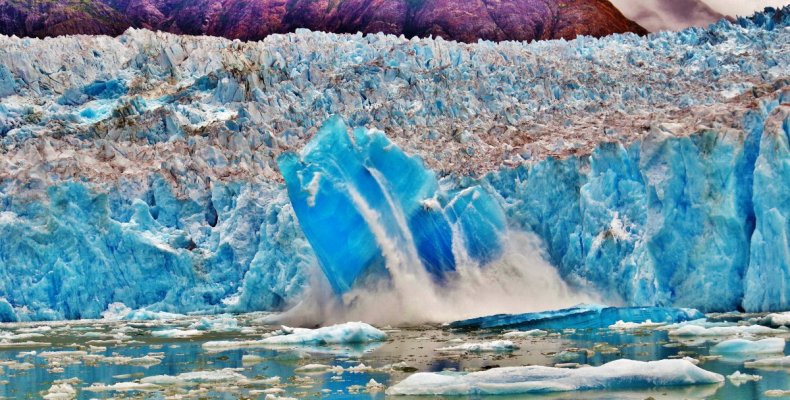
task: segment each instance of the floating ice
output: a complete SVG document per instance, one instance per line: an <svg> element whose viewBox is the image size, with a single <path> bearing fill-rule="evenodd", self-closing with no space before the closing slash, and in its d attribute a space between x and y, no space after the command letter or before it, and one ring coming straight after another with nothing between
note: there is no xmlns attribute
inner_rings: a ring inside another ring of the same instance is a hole
<svg viewBox="0 0 790 400"><path fill-rule="evenodd" d="M279 163L295 213L332 287L339 293L349 291L359 279L387 274L387 263L403 263L418 262L408 257L416 256L430 274L440 281L445 272L454 270L456 265L454 246L461 245L471 258L481 263L489 262L501 253L505 222L503 210L487 192L476 186L453 192L441 191L435 175L416 157L406 155L381 132L357 128L352 133L341 118L335 117L326 122L299 154L287 153L280 156Z"/></svg>
<svg viewBox="0 0 790 400"><path fill-rule="evenodd" d="M512 331L504 333L502 336L506 338L516 338L535 337L539 337L548 335L548 331L537 329L533 329L526 331Z"/></svg>
<svg viewBox="0 0 790 400"><path fill-rule="evenodd" d="M509 340L499 340L495 341L478 343L465 343L460 345L437 348L437 351L444 352L470 352L474 353L485 352L508 352L519 349L519 347Z"/></svg>
<svg viewBox="0 0 790 400"><path fill-rule="evenodd" d="M666 325L667 322L655 323L648 319L647 321L643 322L627 322L619 320L614 324L611 325L607 328L614 330L630 330L646 328L653 328L661 326Z"/></svg>
<svg viewBox="0 0 790 400"><path fill-rule="evenodd" d="M264 338L260 342L266 344L349 344L383 341L387 339L387 334L380 330L368 324L360 322L350 322L346 323L314 329L282 327L284 334Z"/></svg>
<svg viewBox="0 0 790 400"><path fill-rule="evenodd" d="M765 323L765 324L778 327L779 326L790 326L790 312L783 312L781 313L771 313L767 315L761 319L761 323Z"/></svg>
<svg viewBox="0 0 790 400"><path fill-rule="evenodd" d="M766 358L753 361L748 361L743 364L747 368L763 369L786 368L790 368L790 356L784 356L786 357Z"/></svg>
<svg viewBox="0 0 790 400"><path fill-rule="evenodd" d="M134 310L121 303L111 303L106 310L101 314L103 319L112 320L139 321L162 320L169 320L183 318L186 317L181 314L164 312L160 312L143 309Z"/></svg>
<svg viewBox="0 0 790 400"><path fill-rule="evenodd" d="M415 373L387 390L387 395L464 395L519 394L576 391L583 390L644 388L719 383L724 381L724 377L718 374L706 371L685 360L665 360L645 362L620 359L600 366L571 369L537 366L496 368L485 371L469 373Z"/></svg>
<svg viewBox="0 0 790 400"><path fill-rule="evenodd" d="M148 383L128 382L119 382L111 385L95 384L81 388L82 390L95 392L118 391L156 391L161 389L161 387L157 385Z"/></svg>
<svg viewBox="0 0 790 400"><path fill-rule="evenodd" d="M534 329L550 329L554 330L592 328L605 328L623 321L635 323L654 322L679 322L702 318L703 314L696 310L659 307L610 307L598 305L582 305L560 310L512 315L502 314L453 322L449 326L453 328L468 329L478 329L485 328L529 330Z"/></svg>
<svg viewBox="0 0 790 400"><path fill-rule="evenodd" d="M190 325L190 328L205 331L226 332L239 331L240 329L238 322L235 318L228 316L219 316L215 317L202 317L196 322Z"/></svg>
<svg viewBox="0 0 790 400"><path fill-rule="evenodd" d="M717 344L711 348L711 353L716 354L767 354L776 353L780 354L784 352L785 346L785 340L781 338L769 338L755 341L741 339L730 339Z"/></svg>
<svg viewBox="0 0 790 400"><path fill-rule="evenodd" d="M309 374L314 373L323 373L332 370L333 368L332 366L321 364L309 364L298 367L293 372L300 373L305 373ZM342 372L342 366L339 370Z"/></svg>
<svg viewBox="0 0 790 400"><path fill-rule="evenodd" d="M48 389L47 393L42 397L47 400L70 400L76 398L77 392L75 388L69 383L65 382L61 382L59 383L55 383Z"/></svg>
<svg viewBox="0 0 790 400"><path fill-rule="evenodd" d="M202 335L205 332L195 329L164 329L162 330L151 331L151 335L156 337L171 338L188 338Z"/></svg>
<svg viewBox="0 0 790 400"><path fill-rule="evenodd" d="M740 371L736 371L732 374L727 376L727 377L735 386L739 386L744 383L752 381L760 381L763 377L758 375L754 375L742 373Z"/></svg>
<svg viewBox="0 0 790 400"><path fill-rule="evenodd" d="M387 339L386 333L368 324L360 322L349 322L347 323L314 329L283 327L277 335L255 340L221 341L211 341L203 343L202 347L208 351L221 351L244 348L269 348L287 345L297 345L312 352L344 353L355 354L369 350L368 346ZM346 347L342 346L329 348L324 348L323 345L345 345L354 347Z"/></svg>
<svg viewBox="0 0 790 400"><path fill-rule="evenodd" d="M670 336L690 337L697 336L709 337L724 336L762 335L779 334L788 332L759 325L733 326L720 326L706 327L692 324L688 324L669 331Z"/></svg>

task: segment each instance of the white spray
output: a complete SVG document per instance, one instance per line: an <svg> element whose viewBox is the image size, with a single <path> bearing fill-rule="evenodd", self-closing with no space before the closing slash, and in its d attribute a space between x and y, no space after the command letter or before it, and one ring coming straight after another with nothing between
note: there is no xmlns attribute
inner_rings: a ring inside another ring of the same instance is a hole
<svg viewBox="0 0 790 400"><path fill-rule="evenodd" d="M384 258L389 278L365 283L338 298L331 290L324 276L316 269L309 290L302 302L278 318L291 324L312 325L359 320L376 324L409 324L431 322L447 322L467 318L500 313L516 313L561 308L584 302L596 301L594 296L572 290L565 284L554 267L547 262L541 249L540 240L534 235L513 231L503 234L503 254L499 260L484 266L479 265L466 254L463 236L458 226L453 226L453 252L457 271L447 274L444 282L437 284L423 267L403 210L391 196L387 180L374 168L369 166L368 170L382 189L388 205L380 211L368 204L365 198L351 184L344 188L373 235ZM385 221L395 221L396 227L385 227ZM380 212L392 212L391 217Z"/></svg>
<svg viewBox="0 0 790 400"><path fill-rule="evenodd" d="M562 308L581 303L601 302L597 295L572 289L563 281L555 267L547 261L539 238L533 234L510 230L504 241L504 252L500 259L484 266L476 264L458 250L463 248L462 243L454 243L457 265L456 272L448 274L445 283L437 284L421 266L414 256L399 252L387 255L387 267L391 276L391 281L383 281L350 291L340 298L335 295L320 270L316 268L309 290L299 304L277 319L293 324L308 325L329 324L355 320L381 325L401 325L427 323L441 323L499 313L519 313ZM390 244L389 251L396 247ZM455 234L454 239L462 235Z"/></svg>

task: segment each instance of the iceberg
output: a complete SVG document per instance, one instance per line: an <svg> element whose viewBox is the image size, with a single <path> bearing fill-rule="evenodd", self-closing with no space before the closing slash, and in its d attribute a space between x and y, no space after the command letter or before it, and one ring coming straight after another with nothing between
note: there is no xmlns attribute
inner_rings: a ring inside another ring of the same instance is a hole
<svg viewBox="0 0 790 400"><path fill-rule="evenodd" d="M326 122L299 154L285 153L278 160L296 216L329 281L336 292L345 293L359 281L369 277L387 274L388 263L421 261L426 271L439 281L444 273L455 270L456 257L452 249L460 243L468 256L482 264L494 260L502 251L501 237L505 234L505 219L503 210L490 194L477 185L452 192L441 191L435 174L424 166L420 159L406 154L388 139L383 132L358 128L351 131L340 117L335 117Z"/></svg>
<svg viewBox="0 0 790 400"><path fill-rule="evenodd" d="M568 329L606 328L616 324L625 322L636 323L654 323L663 322L668 323L688 321L705 317L700 311L692 309L679 309L659 307L610 307L599 305L581 305L565 309L550 311L511 315L503 314L452 322L447 326L457 329L516 329L525 331L539 329L559 330Z"/></svg>
<svg viewBox="0 0 790 400"><path fill-rule="evenodd" d="M386 390L387 395L464 395L539 394L574 391L608 389L631 389L691 385L716 384L724 381L724 376L704 370L685 360L665 360L645 362L621 359L596 367L587 367L576 369L536 366L495 368L485 371L469 373L416 373Z"/></svg>

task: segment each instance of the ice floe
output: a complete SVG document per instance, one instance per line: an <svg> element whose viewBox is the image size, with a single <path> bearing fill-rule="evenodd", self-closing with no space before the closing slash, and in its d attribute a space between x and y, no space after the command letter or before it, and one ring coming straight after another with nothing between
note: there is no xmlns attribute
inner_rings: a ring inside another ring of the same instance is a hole
<svg viewBox="0 0 790 400"><path fill-rule="evenodd" d="M665 360L646 362L621 359L600 366L571 369L537 366L495 368L485 371L469 373L415 373L387 390L387 395L471 395L494 394L516 394L561 392L581 390L642 388L720 383L724 381L724 376L704 370L685 360Z"/></svg>

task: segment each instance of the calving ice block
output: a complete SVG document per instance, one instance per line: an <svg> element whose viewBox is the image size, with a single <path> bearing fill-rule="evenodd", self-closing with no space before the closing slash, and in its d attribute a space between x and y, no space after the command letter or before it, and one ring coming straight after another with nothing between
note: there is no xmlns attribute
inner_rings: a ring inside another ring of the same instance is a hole
<svg viewBox="0 0 790 400"><path fill-rule="evenodd" d="M419 158L407 155L387 138L383 132L361 128L350 130L341 118L335 116L325 124L299 154L287 153L279 158L279 167L283 174L290 199L301 226L333 288L340 293L348 291L359 280L373 276L387 276L387 268L420 263L431 276L440 281L446 272L455 270L457 261L453 243L473 261L484 264L496 258L502 251L502 240L506 227L504 212L491 195L478 185L454 190L442 190L436 176Z"/></svg>

